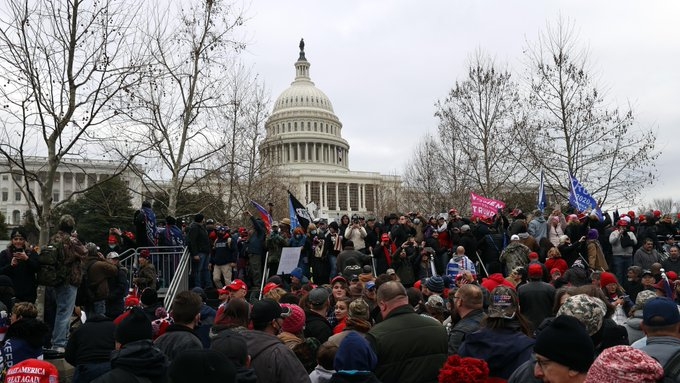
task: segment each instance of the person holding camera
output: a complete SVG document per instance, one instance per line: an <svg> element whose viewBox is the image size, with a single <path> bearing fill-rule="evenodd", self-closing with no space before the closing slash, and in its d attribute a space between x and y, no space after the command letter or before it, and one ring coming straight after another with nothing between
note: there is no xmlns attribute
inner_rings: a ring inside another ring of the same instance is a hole
<svg viewBox="0 0 680 383"><path fill-rule="evenodd" d="M26 240L26 233L23 228L17 227L12 230L10 238L11 242L8 247L0 252L0 275L5 275L9 276L13 283L16 299L19 301L35 303L37 286L36 277L36 273L40 267L38 259L38 254L29 247Z"/></svg>
<svg viewBox="0 0 680 383"><path fill-rule="evenodd" d="M351 224L345 229L344 236L345 239L352 242L355 250L366 253L365 248L366 248L364 239L366 238L367 234L366 230L360 221L359 215L353 214Z"/></svg>
<svg viewBox="0 0 680 383"><path fill-rule="evenodd" d="M610 233L609 241L612 246L613 262L613 270L616 276L617 280L626 280L628 268L633 265L633 253L634 247L637 243L637 239L635 235L628 227L628 221L622 219L617 222L617 228Z"/></svg>

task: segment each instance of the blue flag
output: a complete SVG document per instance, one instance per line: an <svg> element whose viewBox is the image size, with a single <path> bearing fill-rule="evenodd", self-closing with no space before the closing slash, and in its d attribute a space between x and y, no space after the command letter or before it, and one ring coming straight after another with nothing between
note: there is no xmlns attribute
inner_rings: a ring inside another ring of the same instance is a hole
<svg viewBox="0 0 680 383"><path fill-rule="evenodd" d="M538 192L537 208L538 208L542 213L547 205L547 199L544 184L544 173L542 169L540 175L540 180Z"/></svg>
<svg viewBox="0 0 680 383"><path fill-rule="evenodd" d="M579 211L584 211L588 209L594 209L598 207L597 202L588 192L585 188L574 176L570 174L570 186L569 203Z"/></svg>

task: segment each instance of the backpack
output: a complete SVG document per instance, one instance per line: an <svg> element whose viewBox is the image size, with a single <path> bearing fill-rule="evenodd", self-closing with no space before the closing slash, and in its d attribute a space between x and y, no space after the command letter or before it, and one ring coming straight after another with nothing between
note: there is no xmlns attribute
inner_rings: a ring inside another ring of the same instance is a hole
<svg viewBox="0 0 680 383"><path fill-rule="evenodd" d="M50 244L42 248L38 256L38 260L40 267L37 273L37 283L44 286L53 287L63 283L65 280L59 271L61 262L63 264L63 245L58 243L54 244Z"/></svg>
<svg viewBox="0 0 680 383"><path fill-rule="evenodd" d="M676 382L680 382L680 350L672 356L664 366L664 377L662 381L665 383Z"/></svg>

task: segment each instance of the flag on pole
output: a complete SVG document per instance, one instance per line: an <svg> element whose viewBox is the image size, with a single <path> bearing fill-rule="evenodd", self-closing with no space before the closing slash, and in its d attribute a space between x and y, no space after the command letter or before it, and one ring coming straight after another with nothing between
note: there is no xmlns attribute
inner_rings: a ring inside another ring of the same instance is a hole
<svg viewBox="0 0 680 383"><path fill-rule="evenodd" d="M289 197L289 214L291 222L291 230L293 230L300 225L306 232L308 226L312 221L311 217L307 209L294 197L290 191L288 191Z"/></svg>
<svg viewBox="0 0 680 383"><path fill-rule="evenodd" d="M257 209L265 225L265 227L267 231L267 233L271 232L271 228L273 220L269 212L262 206L253 200L251 200L251 204Z"/></svg>
<svg viewBox="0 0 680 383"><path fill-rule="evenodd" d="M542 213L547 205L547 199L544 184L544 174L543 169L541 169L539 186L538 193L537 207Z"/></svg>
<svg viewBox="0 0 680 383"><path fill-rule="evenodd" d="M581 183L574 176L570 174L570 186L569 203L579 211L584 211L588 209L595 209L597 206L597 201L592 197Z"/></svg>
<svg viewBox="0 0 680 383"><path fill-rule="evenodd" d="M472 216L475 217L491 218L498 214L498 209L505 209L505 203L501 201L488 198L481 196L471 192L470 194L470 198L472 210Z"/></svg>

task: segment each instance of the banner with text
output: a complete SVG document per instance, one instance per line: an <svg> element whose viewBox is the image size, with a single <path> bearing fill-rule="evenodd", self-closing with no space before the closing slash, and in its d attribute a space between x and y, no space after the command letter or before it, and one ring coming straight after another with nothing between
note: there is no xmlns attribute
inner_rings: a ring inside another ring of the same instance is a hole
<svg viewBox="0 0 680 383"><path fill-rule="evenodd" d="M472 210L472 217L479 217L490 218L497 214L499 209L505 209L505 203L501 201L488 198L481 196L471 192L470 194L470 198Z"/></svg>

